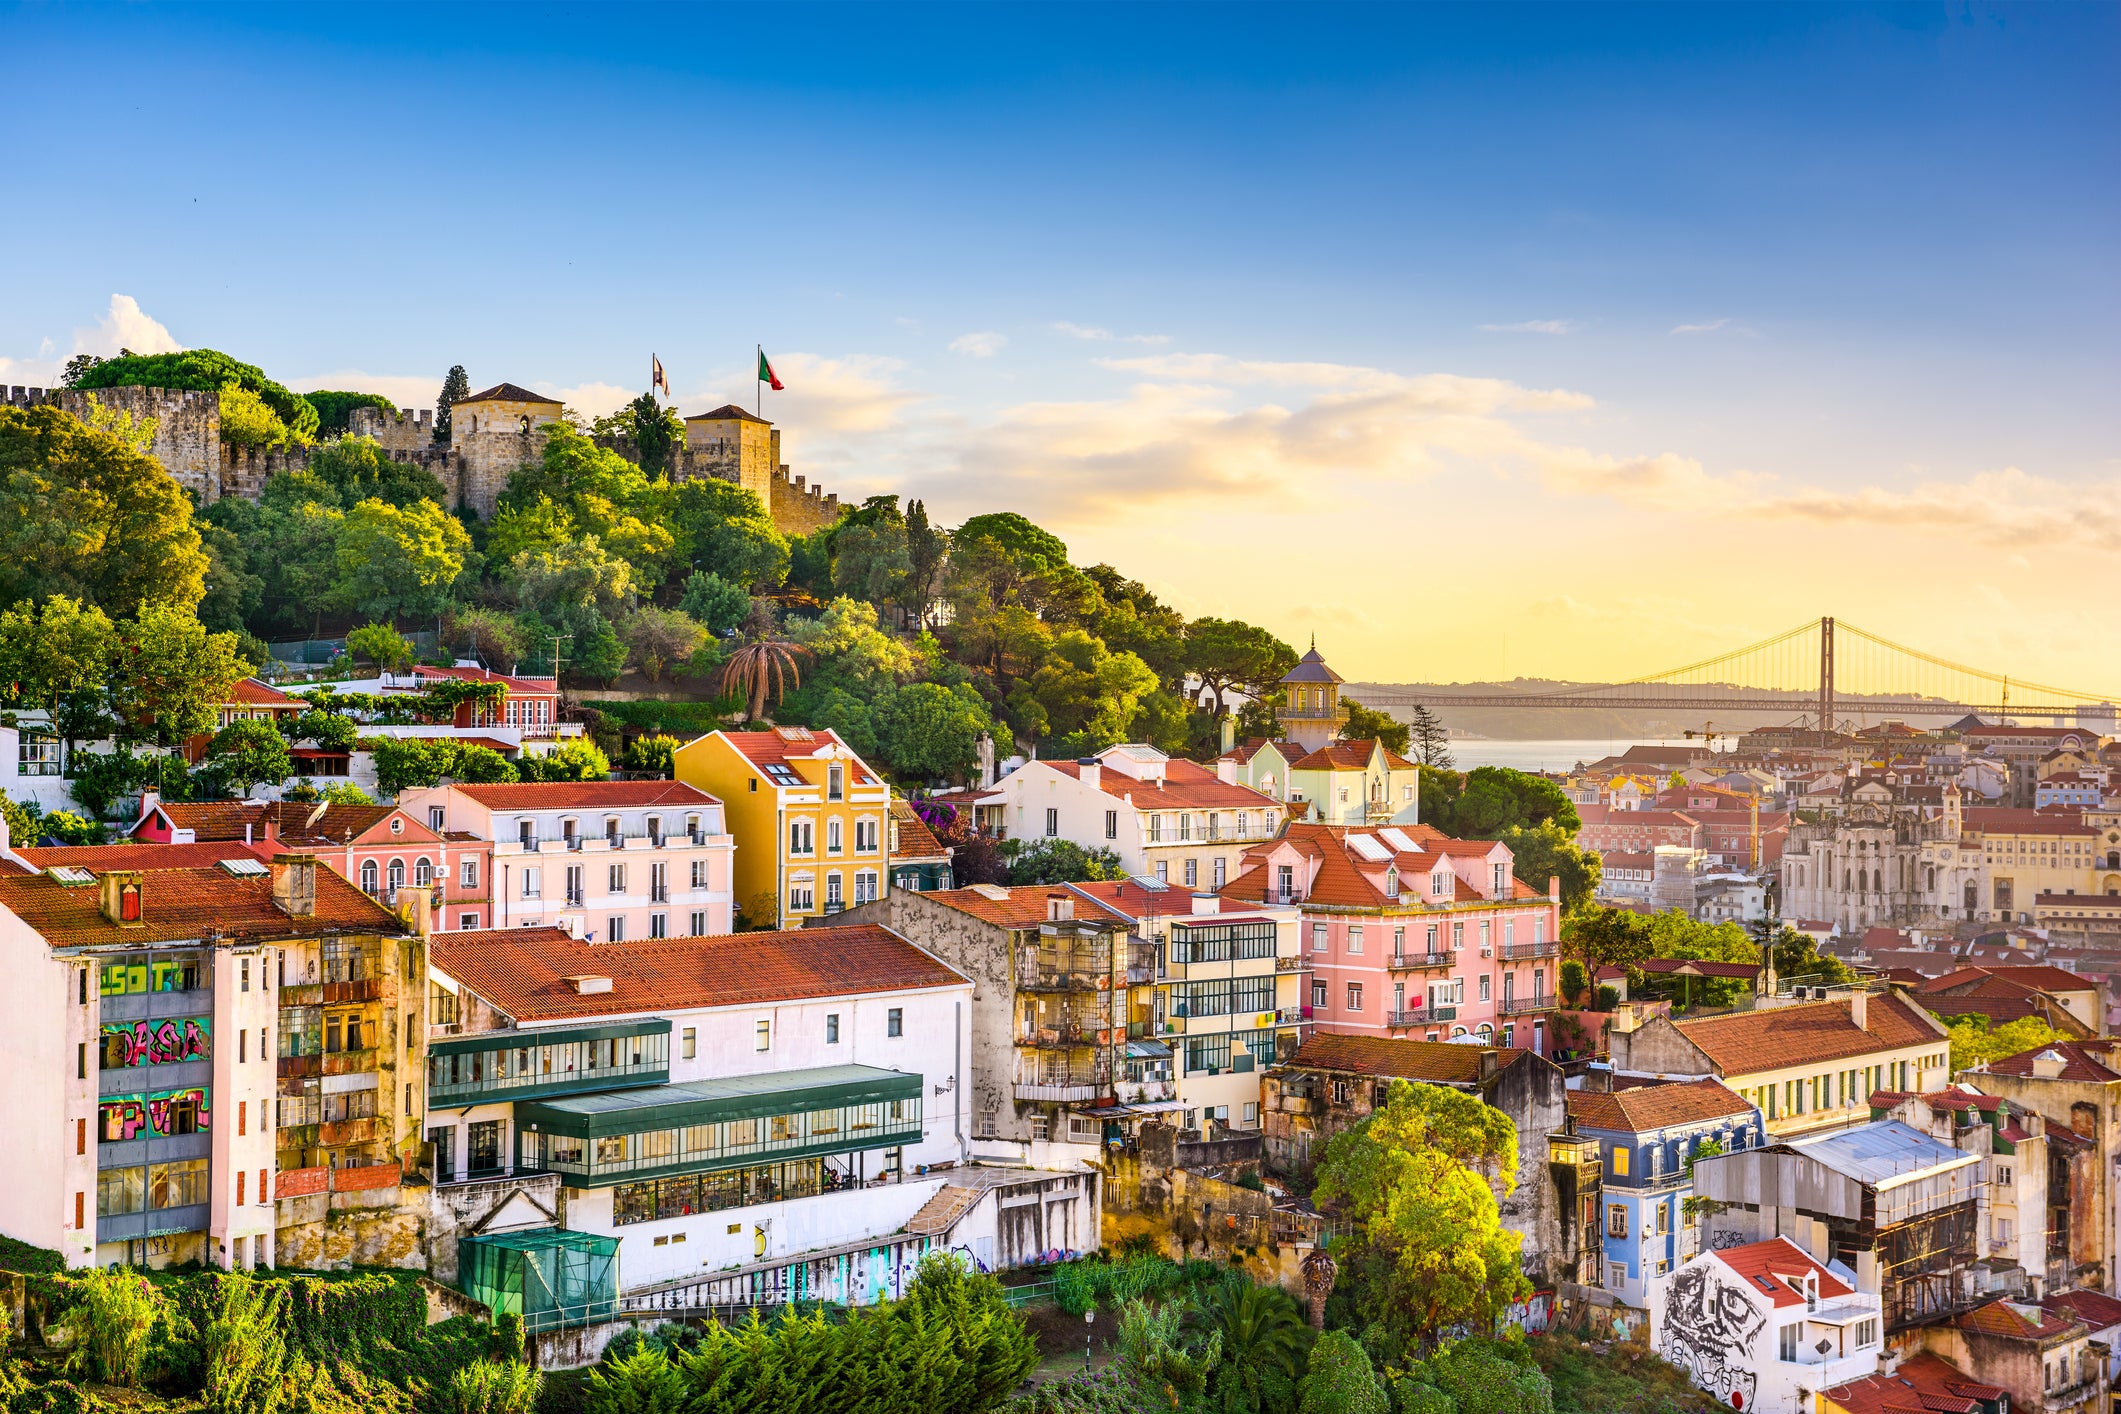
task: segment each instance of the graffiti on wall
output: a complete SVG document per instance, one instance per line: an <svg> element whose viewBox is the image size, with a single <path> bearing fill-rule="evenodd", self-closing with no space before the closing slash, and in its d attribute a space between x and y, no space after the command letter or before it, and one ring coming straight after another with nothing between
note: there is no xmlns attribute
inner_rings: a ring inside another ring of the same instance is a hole
<svg viewBox="0 0 2121 1414"><path fill-rule="evenodd" d="M204 1087L189 1087L146 1095L104 1097L99 1108L100 1143L115 1143L144 1138L161 1138L208 1132L210 1115L208 1092Z"/></svg>
<svg viewBox="0 0 2121 1414"><path fill-rule="evenodd" d="M1735 1410L1755 1408L1758 1381L1753 1365L1753 1347L1768 1322L1742 1287L1721 1277L1722 1263L1706 1259L1679 1271L1667 1285L1656 1344L1657 1354L1686 1372L1694 1384Z"/></svg>
<svg viewBox="0 0 2121 1414"><path fill-rule="evenodd" d="M105 1068L122 1068L211 1058L211 1022L208 1018L171 1019L143 1020L130 1023L105 1023L102 1028Z"/></svg>

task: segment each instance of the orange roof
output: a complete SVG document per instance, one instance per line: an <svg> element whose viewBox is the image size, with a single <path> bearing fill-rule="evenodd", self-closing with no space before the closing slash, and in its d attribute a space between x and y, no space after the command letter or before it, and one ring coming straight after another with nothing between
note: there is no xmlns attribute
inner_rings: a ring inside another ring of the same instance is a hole
<svg viewBox="0 0 2121 1414"><path fill-rule="evenodd" d="M453 785L453 789L480 804L496 810L613 809L665 806L676 808L696 808L720 803L717 798L687 784L664 780L635 781L535 782Z"/></svg>
<svg viewBox="0 0 2121 1414"><path fill-rule="evenodd" d="M243 841L248 830L251 842L264 847L266 823L270 822L283 846L340 847L400 812L395 805L237 801L233 802L161 803L158 808L174 827L193 829L196 841ZM433 831L407 814L408 841L433 839Z"/></svg>
<svg viewBox="0 0 2121 1414"><path fill-rule="evenodd" d="M235 684L227 700L230 704L283 706L304 710L308 705L303 699L292 696L253 677L246 677Z"/></svg>
<svg viewBox="0 0 2121 1414"><path fill-rule="evenodd" d="M1891 1374L1872 1374L1823 1391L1824 1399L1854 1414L1975 1414L1978 1401L1997 1402L2007 1393L2002 1388L1971 1381L1958 1368L1934 1353L1922 1351L1901 1362Z"/></svg>
<svg viewBox="0 0 2121 1414"><path fill-rule="evenodd" d="M813 759L820 747L829 743L843 748L849 752L857 783L868 785L878 784L877 779L843 739L831 728L780 728L760 731L722 731L717 733L750 763L761 768L793 759Z"/></svg>
<svg viewBox="0 0 2121 1414"><path fill-rule="evenodd" d="M1219 892L1225 898L1264 902L1271 884L1269 858L1282 849L1292 849L1319 866L1301 890L1304 902L1322 906L1373 909L1396 907L1413 908L1436 900L1414 876L1430 874L1440 857L1491 858L1498 849L1508 856L1508 848L1495 841L1452 839L1425 825L1364 827L1334 826L1293 820L1280 838L1245 850L1246 868ZM1387 859L1371 860L1358 854L1348 842L1351 836L1367 836L1392 853ZM1490 901L1454 872L1452 903L1477 903ZM1387 863L1396 865L1402 880L1400 898L1388 899L1380 881ZM1513 878L1512 898L1530 901L1547 897L1540 889ZM1420 848L1413 852L1399 851L1380 831L1390 828Z"/></svg>
<svg viewBox="0 0 2121 1414"><path fill-rule="evenodd" d="M518 677L499 674L482 667L475 667L418 665L410 671L415 680L424 676L474 682L494 682L503 684L508 692L518 695L556 695L558 691L557 679Z"/></svg>
<svg viewBox="0 0 2121 1414"><path fill-rule="evenodd" d="M892 852L893 860L912 860L947 856L950 851L936 837L909 802L894 799L890 808L891 818L897 828L897 842Z"/></svg>
<svg viewBox="0 0 2121 1414"><path fill-rule="evenodd" d="M1444 1084L1471 1083L1481 1078L1481 1056L1492 1048L1506 1067L1528 1054L1522 1049L1479 1046L1337 1034L1316 1033L1304 1041L1285 1067L1343 1072Z"/></svg>
<svg viewBox="0 0 2121 1414"><path fill-rule="evenodd" d="M2044 1308L2079 1319L2095 1330L2121 1325L2121 1300L2098 1291L2085 1289L2072 1289L2049 1295L2040 1303Z"/></svg>
<svg viewBox="0 0 2121 1414"><path fill-rule="evenodd" d="M1179 757L1166 761L1164 782L1137 780L1104 763L1099 771L1099 785L1104 792L1115 797L1132 797L1136 808L1144 810L1179 809L1253 809L1274 807L1277 801L1245 785L1222 782L1209 767ZM1041 763L1064 775L1080 780L1080 762L1051 760Z"/></svg>
<svg viewBox="0 0 2121 1414"><path fill-rule="evenodd" d="M194 940L210 934L235 939L271 939L349 931L401 935L410 931L405 923L326 866L317 869L315 914L297 919L273 902L270 875L235 877L217 865L150 868L137 861L148 853L161 858L167 851L136 846L102 846L75 851L104 850L108 858L68 860L87 869L144 868L141 922L122 926L108 921L100 912L100 891L95 885L64 885L46 875L0 875L0 902L54 946L107 947Z"/></svg>
<svg viewBox="0 0 2121 1414"><path fill-rule="evenodd" d="M594 944L578 940L550 927L434 933L429 947L435 964L518 1021L680 1010L966 985L962 975L881 925L860 925ZM568 979L581 976L610 978L610 991L580 995Z"/></svg>
<svg viewBox="0 0 2121 1414"><path fill-rule="evenodd" d="M1380 744L1374 739L1335 740L1292 763L1291 769L1313 770L1366 769ZM1387 768L1399 770L1412 769L1414 764L1385 748L1384 753Z"/></svg>
<svg viewBox="0 0 2121 1414"><path fill-rule="evenodd" d="M2084 824L2081 810L2066 808L2030 809L1995 807L1975 807L1963 811L1963 828L1969 834L2096 836L2096 828Z"/></svg>
<svg viewBox="0 0 2121 1414"><path fill-rule="evenodd" d="M214 867L226 859L270 860L272 854L261 846L249 846L240 841L203 842L185 845L160 845L142 841L122 840L113 844L93 846L62 846L18 849L17 854L41 870L67 864L97 872L113 870L159 870Z"/></svg>
<svg viewBox="0 0 2121 1414"><path fill-rule="evenodd" d="M1873 994L1866 1001L1867 1027L1855 1027L1848 1000L1833 1000L1769 1008L1673 1023L1724 1075L1746 1074L1814 1061L1830 1061L1923 1043L1942 1043L1945 1038L1924 1014L1897 995Z"/></svg>
<svg viewBox="0 0 2121 1414"><path fill-rule="evenodd" d="M1708 1080L1636 1087L1617 1092L1569 1091L1566 1108L1582 1128L1619 1132L1642 1133L1667 1127L1749 1115L1754 1107L1718 1080Z"/></svg>
<svg viewBox="0 0 2121 1414"><path fill-rule="evenodd" d="M1786 1237L1777 1238L1714 1251L1713 1256L1749 1282L1755 1294L1767 1296L1777 1309L1805 1303L1805 1292L1789 1280L1815 1273L1819 1297L1828 1298L1852 1294L1854 1290Z"/></svg>
<svg viewBox="0 0 2121 1414"><path fill-rule="evenodd" d="M1937 979L1931 984L1932 990L1945 987L1957 979L1975 974L1985 974L2051 993L2085 990L2099 991L2101 984L2098 978L2075 973L2050 965L1995 965L1964 968Z"/></svg>
<svg viewBox="0 0 2121 1414"><path fill-rule="evenodd" d="M1293 742L1283 739L1272 739L1264 737L1251 737L1221 755L1218 759L1229 759L1248 764L1264 748L1271 745L1287 760L1294 761L1303 754L1300 748Z"/></svg>
<svg viewBox="0 0 2121 1414"><path fill-rule="evenodd" d="M1011 929L1034 928L1048 918L1048 898L1056 894L1073 901L1074 896L1058 886L1035 885L1004 888L993 886L1001 897L994 897L976 887L929 891L898 891L903 897L915 897L952 909L993 925Z"/></svg>
<svg viewBox="0 0 2121 1414"><path fill-rule="evenodd" d="M2107 1082L2121 1079L2121 1059L2115 1058L2110 1042L2107 1046L2077 1041L2055 1041L1991 1063L1986 1067L1992 1072L2022 1077L2032 1077L2034 1062L2038 1057L2051 1051L2063 1057L2064 1067L2058 1078L2063 1080Z"/></svg>
<svg viewBox="0 0 2121 1414"><path fill-rule="evenodd" d="M2081 1324L2073 1314L2046 1310L2041 1307L1999 1298L1958 1316L1954 1322L1959 1328L1995 1335L2032 1340L2044 1340L2060 1335Z"/></svg>

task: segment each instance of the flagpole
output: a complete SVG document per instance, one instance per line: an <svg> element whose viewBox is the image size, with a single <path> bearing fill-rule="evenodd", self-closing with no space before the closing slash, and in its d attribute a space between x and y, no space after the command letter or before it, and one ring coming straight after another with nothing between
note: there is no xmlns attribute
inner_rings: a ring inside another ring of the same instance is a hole
<svg viewBox="0 0 2121 1414"><path fill-rule="evenodd" d="M755 345L755 414L762 417L762 380L758 378L757 373L758 368L763 361L762 345Z"/></svg>

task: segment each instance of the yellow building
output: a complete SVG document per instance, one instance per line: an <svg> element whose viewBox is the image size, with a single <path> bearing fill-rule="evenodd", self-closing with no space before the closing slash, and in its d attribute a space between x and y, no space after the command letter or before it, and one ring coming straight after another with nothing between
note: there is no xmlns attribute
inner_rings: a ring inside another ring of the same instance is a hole
<svg viewBox="0 0 2121 1414"><path fill-rule="evenodd" d="M889 787L833 731L781 726L767 731L711 733L681 746L673 756L676 779L722 799L736 847L734 866L735 901L744 927L800 928L803 920L881 898L888 887Z"/></svg>

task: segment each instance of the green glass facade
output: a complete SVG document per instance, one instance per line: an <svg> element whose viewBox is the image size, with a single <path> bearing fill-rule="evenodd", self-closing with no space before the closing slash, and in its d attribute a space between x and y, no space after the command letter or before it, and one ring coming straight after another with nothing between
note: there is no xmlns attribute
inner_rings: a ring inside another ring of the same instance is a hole
<svg viewBox="0 0 2121 1414"><path fill-rule="evenodd" d="M428 1103L435 1108L466 1106L493 1101L524 1101L621 1087L661 1085L668 1081L671 1021L658 1019L541 1030L492 1032L434 1042L429 1046Z"/></svg>

